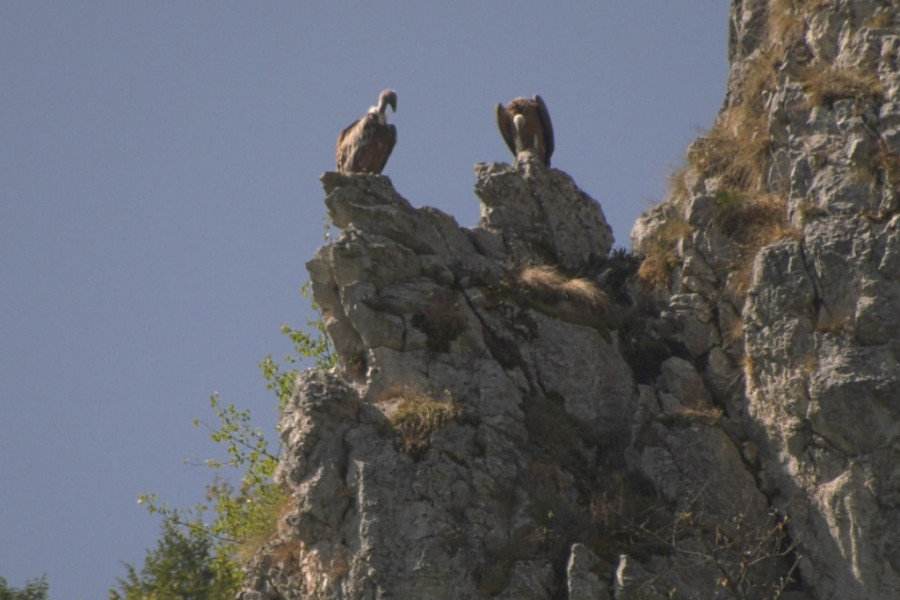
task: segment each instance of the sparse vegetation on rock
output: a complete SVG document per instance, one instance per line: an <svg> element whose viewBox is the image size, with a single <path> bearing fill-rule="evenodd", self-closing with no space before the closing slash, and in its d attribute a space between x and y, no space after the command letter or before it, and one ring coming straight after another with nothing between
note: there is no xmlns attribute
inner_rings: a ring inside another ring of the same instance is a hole
<svg viewBox="0 0 900 600"><path fill-rule="evenodd" d="M335 369L302 372L282 418L283 449L276 476L294 503L281 518L281 527L248 562L242 600L366 598L381 595L423 598L862 600L900 595L898 468L900 361L900 207L897 188L900 135L897 4L885 0L732 2L731 68L724 107L711 128L691 146L664 202L641 216L631 235L636 256L610 255L613 239L600 206L563 173L529 160L476 166L476 193L483 203L482 221L468 230L435 209L415 209L384 177L325 174L326 206L340 234L307 264L337 360Z"/></svg>

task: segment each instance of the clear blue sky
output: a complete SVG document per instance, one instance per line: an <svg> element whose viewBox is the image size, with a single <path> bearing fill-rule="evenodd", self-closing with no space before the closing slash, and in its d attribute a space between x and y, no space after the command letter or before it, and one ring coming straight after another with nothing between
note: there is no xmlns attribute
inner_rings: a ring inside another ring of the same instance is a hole
<svg viewBox="0 0 900 600"><path fill-rule="evenodd" d="M249 408L268 429L275 423L275 403L255 365L268 354L283 356L290 348L278 331L283 322L299 327L311 315L298 290L307 277L304 266L321 242L325 211L318 176L333 167L335 136L390 87L398 92L398 143L385 172L412 204L437 206L471 227L479 217L472 167L475 162L512 160L494 125L494 104L539 92L550 107L556 134L554 163L603 205L619 245L628 245L628 232L637 215L662 197L667 173L681 162L687 144L712 121L725 93L728 1L721 0L572 1L342 2L0 1L0 301L0 574L17 586L46 572L54 600L103 598L124 570L119 561L138 563L157 537L159 522L136 504L138 493L152 491L180 506L201 499L208 472L185 464L185 457L205 458L217 450L191 420L209 417L210 393Z"/></svg>

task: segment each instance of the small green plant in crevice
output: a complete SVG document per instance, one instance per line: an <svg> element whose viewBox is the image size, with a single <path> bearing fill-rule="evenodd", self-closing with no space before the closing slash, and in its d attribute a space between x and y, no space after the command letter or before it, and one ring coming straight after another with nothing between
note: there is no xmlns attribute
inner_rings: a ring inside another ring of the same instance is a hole
<svg viewBox="0 0 900 600"><path fill-rule="evenodd" d="M337 364L337 356L326 330L324 317L319 307L312 298L312 284L308 282L301 287L301 296L310 301L312 309L318 313L318 318L307 320L308 331L294 329L287 325L281 325L281 333L289 338L293 344L293 354L285 355L283 366L274 360L270 354L259 363L263 375L267 382L267 388L278 396L280 409L284 408L293 393L295 376L301 363L312 361L315 367L324 370L329 370Z"/></svg>

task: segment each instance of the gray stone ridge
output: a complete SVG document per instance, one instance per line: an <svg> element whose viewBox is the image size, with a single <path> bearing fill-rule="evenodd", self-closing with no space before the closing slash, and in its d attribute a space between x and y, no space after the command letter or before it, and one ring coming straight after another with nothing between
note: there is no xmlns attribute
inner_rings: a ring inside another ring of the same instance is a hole
<svg viewBox="0 0 900 600"><path fill-rule="evenodd" d="M615 249L601 206L564 173L522 153L513 164L477 164L474 182L483 217L471 230L434 208L416 208L380 175L323 174L326 207L339 234L306 264L337 363L333 369L303 371L279 425L283 444L276 479L289 498L266 540L246 559L242 600L511 599L522 600L885 600L900 598L900 106L900 4L890 0L732 0L728 54L731 64L724 104L713 126L691 145L665 200L639 218L630 235L634 252Z"/></svg>
<svg viewBox="0 0 900 600"><path fill-rule="evenodd" d="M483 204L483 216L476 229L461 229L452 217L431 208L416 209L396 192L388 177L326 173L322 178L330 218L342 233L308 262L314 293L339 362L333 372L305 371L280 427L286 448L277 477L295 499L279 533L255 560L246 598L480 597L500 593L509 598L550 597L561 585L558 571L568 559L581 522L588 522L595 468L614 447L618 465L631 431L631 409L638 395L630 371L606 322L610 303L600 281L609 275L612 234L599 204L579 189L567 175L523 156L516 165L476 165L476 191ZM571 556L568 579L573 589L598 590L599 576L591 572L601 561L583 542ZM441 416L433 429L425 421L406 428L405 414L430 411ZM287 556L276 558L285 544L295 549Z"/></svg>
<svg viewBox="0 0 900 600"><path fill-rule="evenodd" d="M482 220L471 230L433 208L413 208L386 176L324 174L322 179L331 220L342 232L306 265L339 363L331 372L305 371L281 423L284 450L277 477L292 498L273 536L249 562L245 598L640 598L654 590L682 589L686 598L716 588L722 568L740 574L743 544L760 543L778 525L698 371L686 359L671 355L680 342L654 339L664 320L642 312L628 297L636 263L626 252L611 253L612 236L600 206L564 173L521 156L516 165L476 165L476 193L482 202ZM744 571L747 587L788 572L777 554ZM713 537L727 531L732 541L718 545ZM662 541L678 531L675 548Z"/></svg>

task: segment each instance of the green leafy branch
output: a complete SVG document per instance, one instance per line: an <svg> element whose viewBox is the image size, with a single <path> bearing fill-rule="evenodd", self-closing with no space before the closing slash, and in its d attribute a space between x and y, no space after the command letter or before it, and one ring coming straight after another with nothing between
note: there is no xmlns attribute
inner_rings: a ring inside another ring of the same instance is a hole
<svg viewBox="0 0 900 600"><path fill-rule="evenodd" d="M237 409L234 404L224 404L215 393L209 400L216 419L212 424L196 418L193 425L205 428L214 442L224 445L227 456L225 460L208 459L202 463L216 473L213 482L206 486L205 499L188 508L174 508L153 494L141 494L138 500L150 513L163 516L163 534L156 549L148 552L140 574L133 565L126 565L127 577L118 581L122 592L110 590L110 600L123 600L185 598L208 599L233 598L239 590L242 575L237 559L250 555L275 533L288 496L273 480L278 459L264 432L252 423L251 411ZM318 306L312 301L312 308L319 312L319 318L308 320L309 333L283 325L281 331L293 342L293 352L277 363L270 355L259 363L266 385L278 398L279 411L284 411L293 395L299 368L310 361L319 369L329 369L336 364L336 357L325 329L324 319ZM227 470L241 473L237 486L226 475ZM311 286L308 282L301 289L301 294L311 301Z"/></svg>

